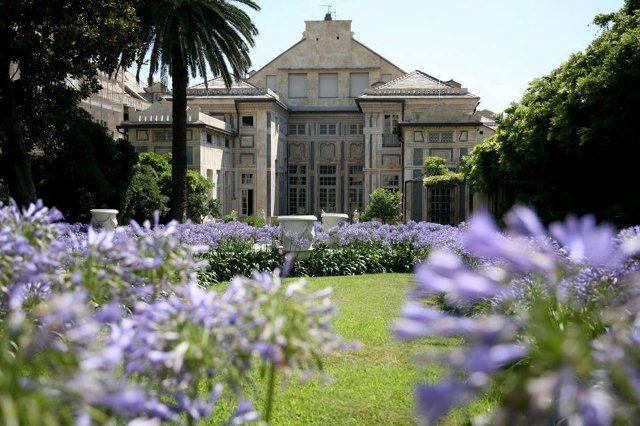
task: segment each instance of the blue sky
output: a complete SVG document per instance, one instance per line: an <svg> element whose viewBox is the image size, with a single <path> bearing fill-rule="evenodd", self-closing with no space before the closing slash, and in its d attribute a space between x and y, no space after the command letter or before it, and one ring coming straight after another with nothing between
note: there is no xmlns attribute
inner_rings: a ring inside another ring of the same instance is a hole
<svg viewBox="0 0 640 426"><path fill-rule="evenodd" d="M549 73L575 52L584 50L598 34L599 29L591 23L596 14L616 11L624 4L623 0L452 0L443 1L422 0L264 0L259 2L263 10L250 14L260 33L251 54L254 69L258 69L286 49L301 39L305 20L318 20L324 18L329 2L336 14L335 19L351 19L355 38L408 72L418 69L444 80L454 79L482 98L479 108L487 108L499 112L521 97L531 79Z"/></svg>

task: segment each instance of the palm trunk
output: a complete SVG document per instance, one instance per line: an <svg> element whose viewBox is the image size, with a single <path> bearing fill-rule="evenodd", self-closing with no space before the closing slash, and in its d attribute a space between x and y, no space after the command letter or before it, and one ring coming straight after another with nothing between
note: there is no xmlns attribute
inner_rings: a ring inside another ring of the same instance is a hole
<svg viewBox="0 0 640 426"><path fill-rule="evenodd" d="M4 143L0 143L0 175L4 178L9 189L10 196L21 206L25 206L35 201L36 195L28 158L28 154L16 108L16 102L10 74L10 61L7 55L0 53L0 71L2 75L0 85L0 113L2 130L4 134ZM2 36L2 43L6 41Z"/></svg>
<svg viewBox="0 0 640 426"><path fill-rule="evenodd" d="M186 206L186 194L187 190L186 179L187 167L186 144L186 124L187 120L186 101L186 89L188 81L186 66L179 41L175 41L172 50L172 62L171 66L172 88L172 113L173 117L172 130L173 135L172 150L172 184L171 207L170 215L172 219L182 222L185 220Z"/></svg>

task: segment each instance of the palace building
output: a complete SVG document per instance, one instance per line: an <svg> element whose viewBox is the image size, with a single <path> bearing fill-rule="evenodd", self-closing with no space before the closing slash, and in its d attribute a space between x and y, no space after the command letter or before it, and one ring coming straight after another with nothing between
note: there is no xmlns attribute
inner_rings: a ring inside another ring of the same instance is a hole
<svg viewBox="0 0 640 426"><path fill-rule="evenodd" d="M198 170L215 184L214 195L221 202L223 214L235 209L241 217L263 213L267 217L292 214L349 213L365 210L370 193L379 186L403 192L404 219L456 224L468 216L473 197L464 186L425 187L422 183L424 159L428 156L444 157L450 169L458 168L462 157L495 131L495 124L488 113L476 111L480 99L454 80L443 81L421 71L406 72L354 38L349 20L332 20L329 14L323 21L307 21L302 39L261 68L227 89L219 78L188 88L188 166ZM120 127L139 151L171 152L171 104L168 96L144 111L132 111Z"/></svg>

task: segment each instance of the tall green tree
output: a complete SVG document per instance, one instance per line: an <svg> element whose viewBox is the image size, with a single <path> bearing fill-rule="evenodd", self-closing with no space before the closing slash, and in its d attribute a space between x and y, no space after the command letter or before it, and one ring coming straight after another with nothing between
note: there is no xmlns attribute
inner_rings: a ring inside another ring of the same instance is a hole
<svg viewBox="0 0 640 426"><path fill-rule="evenodd" d="M114 208L121 210L124 203L124 195L133 174L133 168L137 158L134 147L124 139L115 140L107 128L93 121L89 113L72 104L68 109L59 109L46 120L50 125L46 127L52 132L47 135L47 140L38 144L39 154L32 157L32 171L37 194L47 206L54 206L63 213L65 220L69 222L90 222L90 208Z"/></svg>
<svg viewBox="0 0 640 426"><path fill-rule="evenodd" d="M622 226L640 223L640 197L635 179L628 177L635 176L640 156L640 133L636 130L640 119L640 0L627 0L621 10L613 14L597 16L594 22L601 27L601 34L584 52L576 53L550 74L533 81L519 102L511 105L499 119L497 133L489 140L475 148L464 167L467 179L475 189L487 192L499 190L514 201L532 204L546 221L558 219L570 213L580 214L593 213L601 220L610 221Z"/></svg>
<svg viewBox="0 0 640 426"><path fill-rule="evenodd" d="M172 126L173 130L172 155L172 189L170 213L173 219L180 221L185 219L187 197L186 121L187 117L186 90L190 74L195 77L199 74L207 81L208 69L215 76L221 76L229 88L234 80L242 78L251 63L248 50L254 43L254 37L258 32L247 13L233 3L237 3L259 11L259 6L251 0L139 0L137 6L141 36L141 44L138 50L138 75L145 58L149 55L149 82L158 71L164 79L170 74L172 82Z"/></svg>
<svg viewBox="0 0 640 426"><path fill-rule="evenodd" d="M46 105L51 97L61 93L66 96L73 92L72 101L76 103L100 88L97 77L99 71L110 73L119 66L122 52L130 49L135 40L136 18L132 0L66 0L50 1L28 0L0 0L0 107L0 173L8 186L10 194L19 204L25 205L37 198L30 166L30 155L35 142L29 138L30 127L39 125L36 115L39 106Z"/></svg>

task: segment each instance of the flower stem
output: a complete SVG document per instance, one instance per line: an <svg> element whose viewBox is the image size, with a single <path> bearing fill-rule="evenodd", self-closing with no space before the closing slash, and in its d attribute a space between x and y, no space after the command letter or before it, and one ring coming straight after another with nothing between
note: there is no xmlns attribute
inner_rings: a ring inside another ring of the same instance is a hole
<svg viewBox="0 0 640 426"><path fill-rule="evenodd" d="M265 420L268 424L270 421L272 412L274 396L275 392L275 375L276 369L275 364L271 363L269 369L269 373L267 388L267 395L265 411Z"/></svg>

